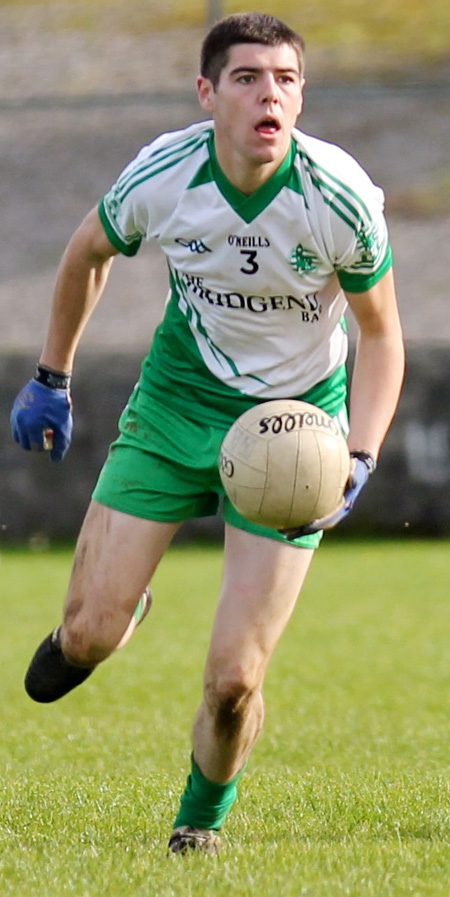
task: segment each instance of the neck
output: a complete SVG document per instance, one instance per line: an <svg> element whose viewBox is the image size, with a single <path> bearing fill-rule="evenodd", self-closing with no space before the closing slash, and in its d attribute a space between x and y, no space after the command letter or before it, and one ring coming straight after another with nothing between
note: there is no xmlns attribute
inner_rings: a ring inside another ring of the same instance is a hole
<svg viewBox="0 0 450 897"><path fill-rule="evenodd" d="M286 157L289 147L286 148L286 152L279 158L265 162L259 162L240 157L236 157L224 151L223 147L217 145L217 140L215 146L216 157L219 165L222 171L231 183L236 188L246 195L250 195L258 190L263 184L267 182L278 169Z"/></svg>

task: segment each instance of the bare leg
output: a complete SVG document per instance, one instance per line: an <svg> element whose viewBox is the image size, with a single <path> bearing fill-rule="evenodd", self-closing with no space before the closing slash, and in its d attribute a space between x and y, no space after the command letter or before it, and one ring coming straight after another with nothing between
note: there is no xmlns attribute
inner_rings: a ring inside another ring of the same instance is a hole
<svg viewBox="0 0 450 897"><path fill-rule="evenodd" d="M256 536L229 526L226 531L224 576L221 596L213 629L205 671L204 698L194 725L194 757L203 774L212 782L223 783L232 779L243 767L261 729L264 712L262 686L269 661L292 612L312 559L313 550L295 548L287 544Z"/></svg>
<svg viewBox="0 0 450 897"><path fill-rule="evenodd" d="M92 672L96 665L108 657L132 632L130 622L143 592L177 529L179 524L158 523L131 516L92 502L88 510L78 541L70 584L65 606L63 623L41 643L34 655L25 676L25 689L31 698L41 703L47 703L57 700L82 683Z"/></svg>
<svg viewBox="0 0 450 897"><path fill-rule="evenodd" d="M64 618L61 633L61 643L64 653L69 660L80 665L91 666L103 660L115 649L128 626L131 617L142 594L179 525L145 520L112 509L93 501L89 508L78 539L71 579L64 609Z"/></svg>

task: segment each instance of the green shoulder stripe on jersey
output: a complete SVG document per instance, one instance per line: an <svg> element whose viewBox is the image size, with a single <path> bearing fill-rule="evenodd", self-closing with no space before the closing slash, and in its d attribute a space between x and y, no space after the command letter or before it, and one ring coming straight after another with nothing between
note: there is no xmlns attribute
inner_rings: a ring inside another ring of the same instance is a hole
<svg viewBox="0 0 450 897"><path fill-rule="evenodd" d="M177 145L173 147L168 148L168 152L163 156L159 156L156 160L151 156L130 172L126 176L122 182L120 178L118 182L119 191L118 198L122 202L131 191L142 183L160 173L179 164L183 160L194 153L206 143L210 132L209 130L194 138L189 141L185 141L181 148Z"/></svg>
<svg viewBox="0 0 450 897"><path fill-rule="evenodd" d="M98 213L106 234L113 246L126 256L131 257L137 254L143 237L134 238L128 242L121 238L113 226L108 215L104 197L100 202L98 206Z"/></svg>
<svg viewBox="0 0 450 897"><path fill-rule="evenodd" d="M361 196L352 189L349 185L338 178L331 172L316 163L310 160L312 165L318 173L320 172L323 176L322 180L324 184L326 177L331 183L330 189L331 189L335 192L333 185L334 183L338 187L340 192L343 191L349 195L352 199L356 201L366 216L370 219L371 217L369 210Z"/></svg>
<svg viewBox="0 0 450 897"><path fill-rule="evenodd" d="M187 149L201 145L207 140L211 129L207 128L188 137L184 137L174 142L156 149L149 147L150 153L139 161L134 167L128 168L119 176L117 184L121 188L126 188L130 181L144 170L149 165L157 164L183 152Z"/></svg>
<svg viewBox="0 0 450 897"><path fill-rule="evenodd" d="M203 140L208 138L212 132L212 126L204 124L202 128L196 131L189 136L182 136L183 132L177 140L173 142L157 148L152 151L152 157L156 159L156 157L160 156L164 157L174 151L181 150L195 142L199 139Z"/></svg>
<svg viewBox="0 0 450 897"><path fill-rule="evenodd" d="M336 271L341 286L346 292L353 293L358 293L367 291L371 287L378 283L391 267L393 262L392 255L392 251L390 246L388 246L386 253L382 262L375 272L368 274L355 274L348 271Z"/></svg>
<svg viewBox="0 0 450 897"><path fill-rule="evenodd" d="M305 167L310 175L313 186L317 188L322 195L324 200L333 210L340 217L354 230L358 232L361 226L373 220L362 198L343 182L315 163L311 159L307 154L300 149L299 153Z"/></svg>
<svg viewBox="0 0 450 897"><path fill-rule="evenodd" d="M221 169L216 156L213 134L211 134L208 145L213 176L218 188L228 203L241 218L247 223L252 222L272 201L281 190L289 181L296 151L293 139L290 148L284 160L272 177L253 193L250 196L242 192L231 183Z"/></svg>

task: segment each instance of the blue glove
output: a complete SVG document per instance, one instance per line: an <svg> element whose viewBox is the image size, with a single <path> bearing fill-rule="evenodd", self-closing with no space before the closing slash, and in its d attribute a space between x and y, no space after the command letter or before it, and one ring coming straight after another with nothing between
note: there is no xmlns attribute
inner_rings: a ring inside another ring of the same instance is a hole
<svg viewBox="0 0 450 897"><path fill-rule="evenodd" d="M29 451L50 451L50 456L53 461L60 461L67 452L71 441L73 425L70 389L70 375L60 375L38 366L37 377L42 376L46 383L33 379L29 381L16 398L11 413L10 420L13 437L22 448ZM62 382L67 385L61 387Z"/></svg>
<svg viewBox="0 0 450 897"><path fill-rule="evenodd" d="M376 468L376 460L369 452L363 451L350 452L352 463L352 468L342 502L336 510L330 514L309 524L290 530L282 530L283 534L291 541L299 537L313 534L324 529L331 529L344 519L353 509L355 502L363 488L366 484L370 475Z"/></svg>

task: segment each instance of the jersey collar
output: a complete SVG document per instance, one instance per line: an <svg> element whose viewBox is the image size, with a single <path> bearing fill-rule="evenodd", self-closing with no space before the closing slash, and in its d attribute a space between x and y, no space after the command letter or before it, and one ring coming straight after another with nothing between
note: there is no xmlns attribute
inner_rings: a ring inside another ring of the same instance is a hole
<svg viewBox="0 0 450 897"><path fill-rule="evenodd" d="M215 150L214 136L213 131L208 140L208 146L212 176L219 190L232 208L246 223L250 223L268 206L283 187L287 185L291 177L296 151L295 142L292 138L290 148L284 160L268 181L250 195L245 194L232 184L222 170L218 162Z"/></svg>

